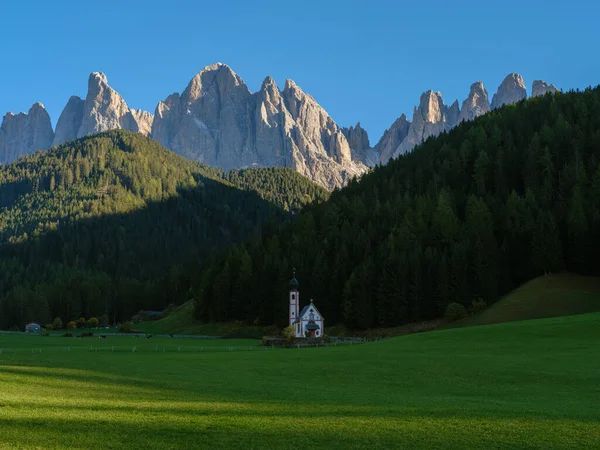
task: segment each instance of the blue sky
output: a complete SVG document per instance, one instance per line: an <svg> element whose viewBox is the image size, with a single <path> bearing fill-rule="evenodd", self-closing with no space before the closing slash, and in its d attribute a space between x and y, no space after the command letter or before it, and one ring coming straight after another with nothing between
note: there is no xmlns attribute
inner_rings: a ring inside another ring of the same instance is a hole
<svg viewBox="0 0 600 450"><path fill-rule="evenodd" d="M105 71L110 83L132 107L153 111L157 103L173 92L182 92L192 76L204 67L218 61L228 64L244 79L252 91L258 90L263 79L270 74L282 89L286 78L290 78L316 99L342 127L360 121L374 145L384 130L403 112L410 118L421 93L429 89L441 91L446 103L466 98L471 82L482 79L491 96L507 73L521 72L530 91L533 79L544 79L566 90L600 84L600 60L598 56L600 7L594 0L548 1L376 1L263 1L105 0L98 3L78 0L23 0L2 2L0 21L0 48L3 64L0 70L0 113L26 111L37 100L45 104L55 124L70 95L85 96L88 76L92 71Z"/></svg>

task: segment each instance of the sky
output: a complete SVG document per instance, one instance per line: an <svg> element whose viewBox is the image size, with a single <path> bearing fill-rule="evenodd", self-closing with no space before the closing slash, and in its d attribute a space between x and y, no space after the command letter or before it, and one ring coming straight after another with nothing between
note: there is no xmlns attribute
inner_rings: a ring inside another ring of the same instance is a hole
<svg viewBox="0 0 600 450"><path fill-rule="evenodd" d="M97 70L106 73L109 84L123 96L129 106L153 112L158 102L174 92L182 92L192 77L204 67L219 61L227 64L242 77L252 92L258 90L264 77L271 75L282 90L287 77L292 79L306 92L312 95L341 127L360 123L369 133L372 146L402 112L410 118L421 93L431 89L441 92L446 104L466 99L471 82L482 80L491 97L507 73L518 72L523 76L529 92L534 79L543 79L565 90L600 84L600 61L598 57L600 4L594 0L414 1L342 0L261 1L107 0L94 2L77 0L4 1L0 10L0 113L26 111L38 100L46 106L54 125L71 94L85 97L89 73Z"/></svg>

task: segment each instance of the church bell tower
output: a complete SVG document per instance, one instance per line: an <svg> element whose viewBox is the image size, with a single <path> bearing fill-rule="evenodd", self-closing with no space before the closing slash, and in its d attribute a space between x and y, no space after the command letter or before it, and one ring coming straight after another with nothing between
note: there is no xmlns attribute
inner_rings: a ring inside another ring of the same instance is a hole
<svg viewBox="0 0 600 450"><path fill-rule="evenodd" d="M298 289L299 283L295 276L295 268L293 272L293 277L290 281L289 304L289 325L291 326L298 320L299 312L299 291Z"/></svg>

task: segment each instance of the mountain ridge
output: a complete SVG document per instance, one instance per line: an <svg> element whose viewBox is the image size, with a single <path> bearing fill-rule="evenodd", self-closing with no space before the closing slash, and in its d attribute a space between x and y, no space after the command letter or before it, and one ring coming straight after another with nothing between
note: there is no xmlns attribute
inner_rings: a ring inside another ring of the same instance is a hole
<svg viewBox="0 0 600 450"><path fill-rule="evenodd" d="M528 97L521 75L512 72L505 78L490 102L482 81L473 83L467 97L460 106L458 100L449 105L444 104L441 93L430 90L422 94L410 120L403 114L384 132L376 145L371 146L367 132L358 123L356 127L340 127L310 94L306 93L291 79L286 79L284 89L280 90L272 77L266 76L258 91L251 92L241 77L226 64L216 63L204 68L191 79L181 94L174 93L158 103L153 113L131 108L119 93L110 86L104 72L93 72L88 79L88 91L85 99L73 95L67 102L53 131L44 108L33 107L35 117L6 115L0 128L0 164L6 164L23 155L96 132L114 129L123 129L147 135L179 154L226 170L254 166L281 166L291 168L330 190L344 186L352 177L359 177L377 164L382 164L407 152L427 138L449 130L464 120L471 120L498 107ZM559 91L555 86L535 79L531 93L532 97ZM35 140L33 135L45 137Z"/></svg>

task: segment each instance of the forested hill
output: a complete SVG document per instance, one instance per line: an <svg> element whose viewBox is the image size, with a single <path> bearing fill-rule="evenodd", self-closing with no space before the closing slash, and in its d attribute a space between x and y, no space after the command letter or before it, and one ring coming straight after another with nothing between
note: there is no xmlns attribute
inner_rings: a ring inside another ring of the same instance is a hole
<svg viewBox="0 0 600 450"><path fill-rule="evenodd" d="M353 328L394 325L440 316L448 303L457 301L468 306L475 298L491 303L519 284L541 274L565 269L584 274L600 274L600 261L593 251L600 246L600 89L563 94L548 95L498 109L436 138L430 138L411 153L380 167L332 195L326 203L304 209L295 222L282 231L267 231L259 238L224 252L205 266L200 283L195 287L198 317L217 321L234 319L286 325L287 283L295 266L305 303L312 297L329 324L342 322Z"/></svg>
<svg viewBox="0 0 600 450"><path fill-rule="evenodd" d="M140 309L162 309L172 302L179 303L188 299L189 277L208 254L221 247L259 233L267 223L277 226L291 217L290 212L313 200L320 201L327 197L326 191L292 171L285 169L249 169L229 174L175 155L150 139L131 132L113 131L83 138L21 159L11 165L0 167L0 327L4 328L33 320L42 322L56 316L69 320L81 317L108 315L111 320L125 320ZM279 182L291 187L283 193L277 191Z"/></svg>
<svg viewBox="0 0 600 450"><path fill-rule="evenodd" d="M292 169L276 167L268 168L254 168L229 171L223 174L223 178L239 188L255 192L262 198L280 207L286 211L297 213L305 206L312 203L320 203L329 197L329 192Z"/></svg>

